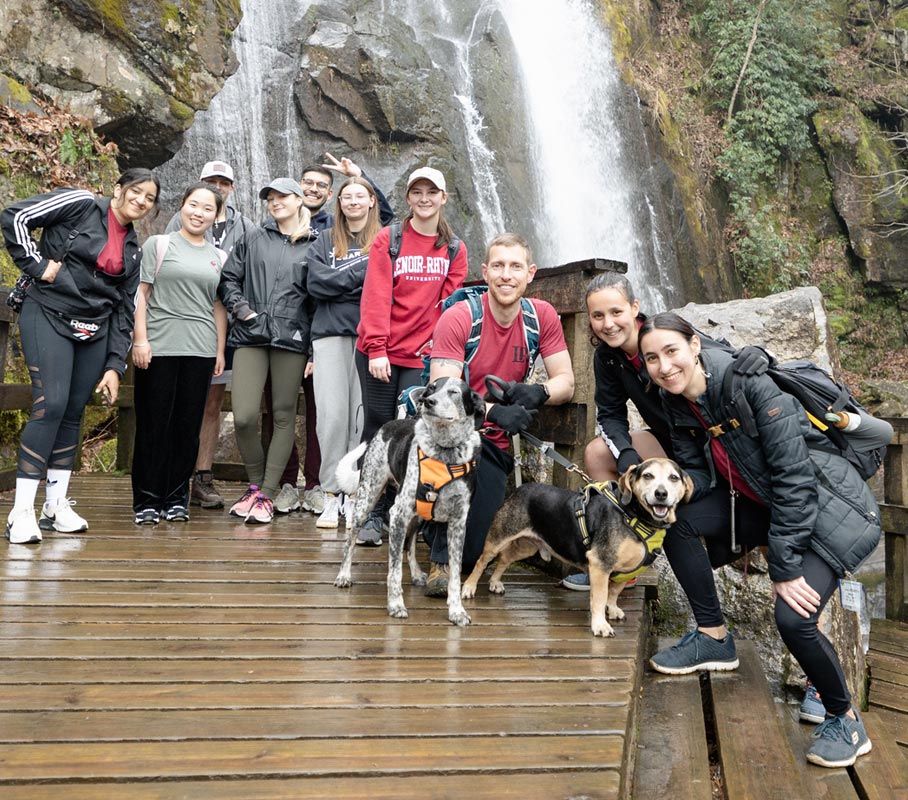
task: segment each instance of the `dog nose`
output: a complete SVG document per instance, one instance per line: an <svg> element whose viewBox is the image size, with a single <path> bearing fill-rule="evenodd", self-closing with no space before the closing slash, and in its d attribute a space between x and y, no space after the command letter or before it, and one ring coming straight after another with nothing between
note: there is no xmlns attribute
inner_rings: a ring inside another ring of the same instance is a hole
<svg viewBox="0 0 908 800"><path fill-rule="evenodd" d="M666 489L662 488L657 488L654 493L655 497L658 501L663 501L667 499L668 493Z"/></svg>

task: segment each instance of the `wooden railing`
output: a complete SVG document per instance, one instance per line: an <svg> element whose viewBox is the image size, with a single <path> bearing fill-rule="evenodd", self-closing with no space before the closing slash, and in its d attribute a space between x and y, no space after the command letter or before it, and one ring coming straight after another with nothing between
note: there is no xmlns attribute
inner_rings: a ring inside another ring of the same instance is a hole
<svg viewBox="0 0 908 800"><path fill-rule="evenodd" d="M886 614L887 619L908 623L908 418L889 418L894 430L894 439L887 452L884 475L884 502L881 507L885 546Z"/></svg>

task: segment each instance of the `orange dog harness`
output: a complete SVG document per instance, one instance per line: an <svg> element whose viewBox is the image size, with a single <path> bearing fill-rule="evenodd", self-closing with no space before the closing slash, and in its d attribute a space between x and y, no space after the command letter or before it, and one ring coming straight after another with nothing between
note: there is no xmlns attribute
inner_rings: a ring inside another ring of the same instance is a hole
<svg viewBox="0 0 908 800"><path fill-rule="evenodd" d="M431 522L434 518L434 507L440 490L453 480L464 478L476 469L476 461L472 460L466 464L456 464L450 465L426 455L420 448L418 448L419 480L417 487L416 509L419 516Z"/></svg>

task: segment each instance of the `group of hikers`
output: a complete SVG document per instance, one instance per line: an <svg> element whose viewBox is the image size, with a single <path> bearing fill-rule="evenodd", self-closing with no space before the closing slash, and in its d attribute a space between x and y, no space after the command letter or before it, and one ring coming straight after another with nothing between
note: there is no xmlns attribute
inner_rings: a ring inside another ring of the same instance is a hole
<svg viewBox="0 0 908 800"><path fill-rule="evenodd" d="M136 437L132 473L135 524L188 520L190 504L223 507L211 473L225 384L231 380L236 438L249 486L228 512L254 525L301 508L316 513L318 527L337 528L346 510L334 475L339 459L397 415L400 393L422 381L427 351L431 378L462 377L484 395L486 376L498 376L507 387L503 401L488 403L463 556L463 570L473 569L514 464L508 436L526 430L542 406L568 402L575 391L573 367L557 313L548 301L523 297L538 268L523 236L503 232L489 242L482 264L481 326L467 302L441 307L468 275L468 252L444 218L449 186L442 172L429 166L416 169L406 178L406 215L397 224L386 197L352 160L326 156L327 163L305 166L300 180L279 176L260 189L266 221L256 225L233 207L234 171L225 161L209 161L186 191L165 232L139 243L133 224L158 211L160 184L153 172L135 167L121 174L109 198L69 187L21 200L0 214L7 249L23 275L19 326L24 357L33 388L33 406L19 446L15 497L5 530L12 544L39 543L43 531L80 532L89 528L68 495L81 417L93 390L114 404L128 357L135 367ZM628 277L609 272L596 275L584 293L594 353L595 399L599 434L586 448L584 469L593 481L610 481L652 456L674 458L693 480L693 496L665 537L664 552L692 607L697 628L649 660L653 669L670 674L737 668L735 642L721 611L712 570L741 557L740 549L766 548L778 631L809 679L801 718L819 723L806 758L823 766L847 766L872 748L832 645L817 625L820 614L840 582L865 560L881 538L878 508L864 480L809 422L802 407L765 374L772 357L757 346L740 353L700 333L675 313L644 315ZM738 373L757 424L755 432L708 433L724 418L723 383L729 370ZM444 525L425 527L431 562L426 594L446 596L448 568ZM380 546L393 496L385 494L357 534L357 544ZM307 399L303 491L294 424L301 385ZM627 400L637 407L647 429L630 431ZM564 579L568 588L589 589L586 574ZM42 478L46 493L39 520L34 505ZM537 355L544 366L544 380L530 378ZM334 175L343 176L331 214ZM271 433L264 445L260 425Z"/></svg>

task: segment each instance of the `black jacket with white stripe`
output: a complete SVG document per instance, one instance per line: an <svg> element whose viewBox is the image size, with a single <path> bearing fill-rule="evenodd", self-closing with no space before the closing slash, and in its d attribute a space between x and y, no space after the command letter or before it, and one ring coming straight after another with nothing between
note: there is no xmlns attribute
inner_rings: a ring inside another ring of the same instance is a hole
<svg viewBox="0 0 908 800"><path fill-rule="evenodd" d="M124 271L118 275L110 275L97 268L97 259L108 240L109 198L100 198L86 190L64 188L22 200L6 208L0 215L0 224L7 248L14 262L22 271L35 279L27 294L45 308L80 320L97 322L110 319L106 367L123 375L134 322L135 296L139 283L141 252L133 226L128 226L123 251ZM40 280L50 259L60 261L62 265L54 281L50 283ZM36 243L32 235L35 229L42 229L40 241Z"/></svg>

